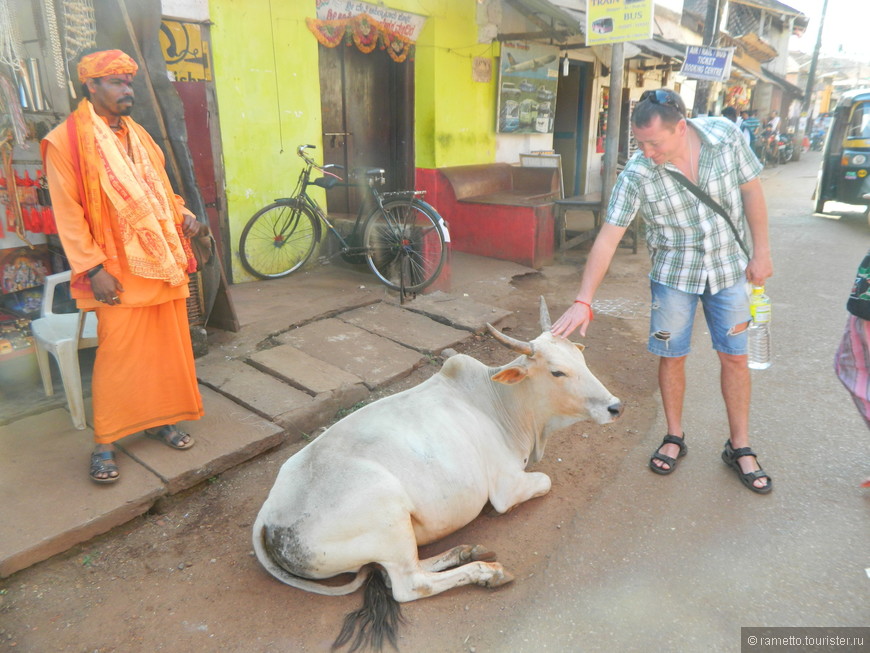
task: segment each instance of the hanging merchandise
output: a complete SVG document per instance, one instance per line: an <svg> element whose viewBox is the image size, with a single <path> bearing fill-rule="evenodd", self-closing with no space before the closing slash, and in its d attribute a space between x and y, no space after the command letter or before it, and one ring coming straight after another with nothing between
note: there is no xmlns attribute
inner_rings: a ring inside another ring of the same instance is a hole
<svg viewBox="0 0 870 653"><path fill-rule="evenodd" d="M26 142L27 129L22 110L16 91L11 81L4 75L0 73L0 140L4 139L4 132L9 129L13 141L17 145L22 145Z"/></svg>
<svg viewBox="0 0 870 653"><path fill-rule="evenodd" d="M18 237L32 249L34 245L27 239L25 231L24 218L19 198L18 186L16 182L16 176L12 162L12 147L11 136L0 144L0 161L2 159L3 171L7 187L6 191L7 201L7 225L10 231L14 231Z"/></svg>
<svg viewBox="0 0 870 653"><path fill-rule="evenodd" d="M60 36L54 0L42 0L41 7L41 15L37 23L40 33L40 40L42 44L44 59L52 62L55 70L55 80L59 89L67 88L68 76Z"/></svg>
<svg viewBox="0 0 870 653"><path fill-rule="evenodd" d="M17 29L17 21L13 10L8 0L0 0L0 62L8 65L14 69L18 67L20 61L23 57L23 49Z"/></svg>
<svg viewBox="0 0 870 653"><path fill-rule="evenodd" d="M66 58L69 63L87 48L96 47L96 27L93 2L89 0L62 0L63 33ZM45 0L48 5L53 0Z"/></svg>

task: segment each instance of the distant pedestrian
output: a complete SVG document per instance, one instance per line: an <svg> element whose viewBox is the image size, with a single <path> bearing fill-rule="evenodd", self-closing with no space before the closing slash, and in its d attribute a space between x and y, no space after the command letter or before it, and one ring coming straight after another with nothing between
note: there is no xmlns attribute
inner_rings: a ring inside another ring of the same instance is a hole
<svg viewBox="0 0 870 653"><path fill-rule="evenodd" d="M748 140L751 149L755 150L755 144L757 136L757 132L760 125L760 121L757 117L757 110L750 110L741 125L741 129Z"/></svg>
<svg viewBox="0 0 870 653"><path fill-rule="evenodd" d="M866 424L870 429L870 249L857 269L855 280L847 302L848 318L843 336L835 356L834 366L837 376L850 393ZM870 477L862 485L870 488Z"/></svg>
<svg viewBox="0 0 870 653"><path fill-rule="evenodd" d="M767 127L771 132L775 133L779 132L780 121L780 117L776 111L772 111L767 123Z"/></svg>

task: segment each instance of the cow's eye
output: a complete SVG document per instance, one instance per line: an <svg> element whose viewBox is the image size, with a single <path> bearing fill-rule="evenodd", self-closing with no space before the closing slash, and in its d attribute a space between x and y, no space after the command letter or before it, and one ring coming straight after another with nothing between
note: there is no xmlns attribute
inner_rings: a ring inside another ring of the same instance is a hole
<svg viewBox="0 0 870 653"><path fill-rule="evenodd" d="M563 377L567 375L564 372L560 371L551 371L552 376L557 377Z"/></svg>

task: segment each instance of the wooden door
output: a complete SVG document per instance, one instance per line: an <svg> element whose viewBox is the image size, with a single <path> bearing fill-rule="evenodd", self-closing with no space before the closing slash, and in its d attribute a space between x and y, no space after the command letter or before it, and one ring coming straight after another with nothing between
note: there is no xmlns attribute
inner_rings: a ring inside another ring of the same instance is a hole
<svg viewBox="0 0 870 653"><path fill-rule="evenodd" d="M385 190L408 188L414 178L413 141L413 62L396 63L381 49L365 54L354 47L327 48L320 45L321 106L323 135L323 162L343 165L346 170L376 167L385 169L386 181ZM327 207L330 213L356 213L361 196L354 188L337 188L327 193Z"/></svg>
<svg viewBox="0 0 870 653"><path fill-rule="evenodd" d="M569 67L569 75L559 77L554 124L553 149L561 155L565 196L584 194L586 186L585 172L587 146L589 135L591 92L591 63L571 61Z"/></svg>

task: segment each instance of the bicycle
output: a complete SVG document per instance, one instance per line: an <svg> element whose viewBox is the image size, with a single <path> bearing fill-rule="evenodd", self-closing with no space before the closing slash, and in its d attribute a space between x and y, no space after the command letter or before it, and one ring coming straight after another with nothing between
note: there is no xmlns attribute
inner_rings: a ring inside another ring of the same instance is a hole
<svg viewBox="0 0 870 653"><path fill-rule="evenodd" d="M385 184L383 168L370 168L363 170L368 197L360 204L352 230L345 238L330 221L318 202L307 194L308 185L314 185L328 190L339 185L349 186L333 170L344 169L336 164L318 165L304 150L316 148L312 145L300 145L296 152L305 162L292 196L278 199L256 212L247 223L241 235L239 253L243 267L254 276L265 279L282 278L301 268L312 255L322 236L322 224L338 241L342 257L350 262L365 262L380 281L389 288L405 293L416 293L433 283L442 270L447 254L445 244L446 224L434 208L421 199L426 191L410 190L379 193L376 186ZM322 173L322 177L311 180L312 169Z"/></svg>

